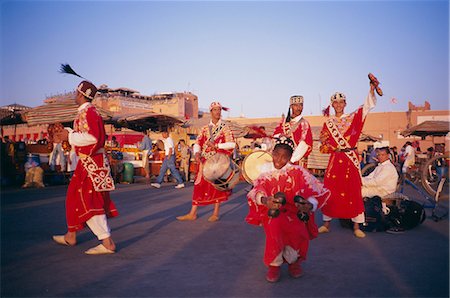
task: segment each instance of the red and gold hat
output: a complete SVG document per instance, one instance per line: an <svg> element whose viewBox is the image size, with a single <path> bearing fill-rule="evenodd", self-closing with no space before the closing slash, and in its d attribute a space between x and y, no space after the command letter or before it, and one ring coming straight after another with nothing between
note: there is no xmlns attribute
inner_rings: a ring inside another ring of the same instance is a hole
<svg viewBox="0 0 450 298"><path fill-rule="evenodd" d="M96 92L97 94L97 89L95 85L92 83L88 81L83 81L78 85L77 90L77 91L84 95L86 97L92 100L94 99Z"/></svg>
<svg viewBox="0 0 450 298"><path fill-rule="evenodd" d="M340 101L344 101L346 100L346 96L343 93L337 92L333 94L330 99L331 103Z"/></svg>
<svg viewBox="0 0 450 298"><path fill-rule="evenodd" d="M225 107L224 107L219 103L221 102L212 102L210 105L209 110L211 111L213 108L218 107L223 110L228 111L229 109Z"/></svg>
<svg viewBox="0 0 450 298"><path fill-rule="evenodd" d="M290 97L290 105L295 104L303 104L304 100L303 96L299 95L294 95Z"/></svg>

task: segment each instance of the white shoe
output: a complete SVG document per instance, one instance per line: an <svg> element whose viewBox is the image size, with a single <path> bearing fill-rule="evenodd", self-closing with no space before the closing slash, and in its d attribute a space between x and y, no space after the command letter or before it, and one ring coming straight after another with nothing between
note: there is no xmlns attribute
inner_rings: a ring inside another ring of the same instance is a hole
<svg viewBox="0 0 450 298"><path fill-rule="evenodd" d="M185 187L184 183L182 183L175 186L176 189L180 189Z"/></svg>
<svg viewBox="0 0 450 298"><path fill-rule="evenodd" d="M151 186L159 189L161 186L161 184L157 183L151 183Z"/></svg>

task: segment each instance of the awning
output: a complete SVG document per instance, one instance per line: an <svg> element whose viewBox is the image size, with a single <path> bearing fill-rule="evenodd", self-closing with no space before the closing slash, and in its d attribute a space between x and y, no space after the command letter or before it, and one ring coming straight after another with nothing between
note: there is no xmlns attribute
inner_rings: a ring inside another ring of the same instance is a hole
<svg viewBox="0 0 450 298"><path fill-rule="evenodd" d="M24 106L19 104L13 104L9 105L0 107L0 125L12 125L25 123L24 119L22 118L22 114L27 111L31 109L31 107Z"/></svg>
<svg viewBox="0 0 450 298"><path fill-rule="evenodd" d="M381 139L383 138L373 136L368 134L362 133L361 134L358 140L360 142L375 142L383 140Z"/></svg>
<svg viewBox="0 0 450 298"><path fill-rule="evenodd" d="M143 112L145 113L124 114L120 115L116 115L109 121L116 127L123 127L137 131L144 132L150 129L153 131L159 131L159 130L174 126L176 124L182 124L183 122L181 119L171 116L163 114L159 114L151 112Z"/></svg>
<svg viewBox="0 0 450 298"><path fill-rule="evenodd" d="M24 113L24 117L29 126L44 124L57 123L55 122L66 123L72 123L75 119L78 112L78 105L72 100L68 101L64 101L53 103L46 104L29 110ZM112 117L111 113L103 109L97 107L97 110L102 117L104 121L109 121Z"/></svg>
<svg viewBox="0 0 450 298"><path fill-rule="evenodd" d="M450 129L450 121L424 121L424 122L403 131L401 133L404 137L413 136L418 136L424 138L427 136L445 136L449 133Z"/></svg>

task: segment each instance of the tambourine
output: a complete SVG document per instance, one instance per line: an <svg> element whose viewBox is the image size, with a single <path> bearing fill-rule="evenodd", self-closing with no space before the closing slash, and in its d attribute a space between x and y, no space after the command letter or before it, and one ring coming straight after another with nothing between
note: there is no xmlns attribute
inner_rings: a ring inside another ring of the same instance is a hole
<svg viewBox="0 0 450 298"><path fill-rule="evenodd" d="M382 90L379 86L380 83L379 82L377 78L371 73L369 73L368 76L369 79L371 84L373 84L378 95L381 96L383 95L383 91Z"/></svg>

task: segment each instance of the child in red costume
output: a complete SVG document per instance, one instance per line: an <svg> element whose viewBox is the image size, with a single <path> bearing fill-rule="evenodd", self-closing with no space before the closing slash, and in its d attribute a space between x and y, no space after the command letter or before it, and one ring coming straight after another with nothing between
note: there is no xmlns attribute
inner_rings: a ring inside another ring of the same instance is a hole
<svg viewBox="0 0 450 298"><path fill-rule="evenodd" d="M313 211L323 206L330 194L317 179L302 167L288 163L293 153L294 143L290 138L281 137L275 141L275 147L272 153L273 159L273 169L262 173L254 183L254 187L248 194L249 213L246 218L247 223L263 226L266 236L266 241L264 257L264 262L269 268L266 278L268 282L277 282L280 277L280 268L284 261L289 264L288 270L291 277L298 278L303 274L300 264L306 257L310 240L316 237L318 233ZM280 192L285 198L285 204L282 203L279 197ZM271 212L280 213L276 216L269 215L269 208Z"/></svg>

